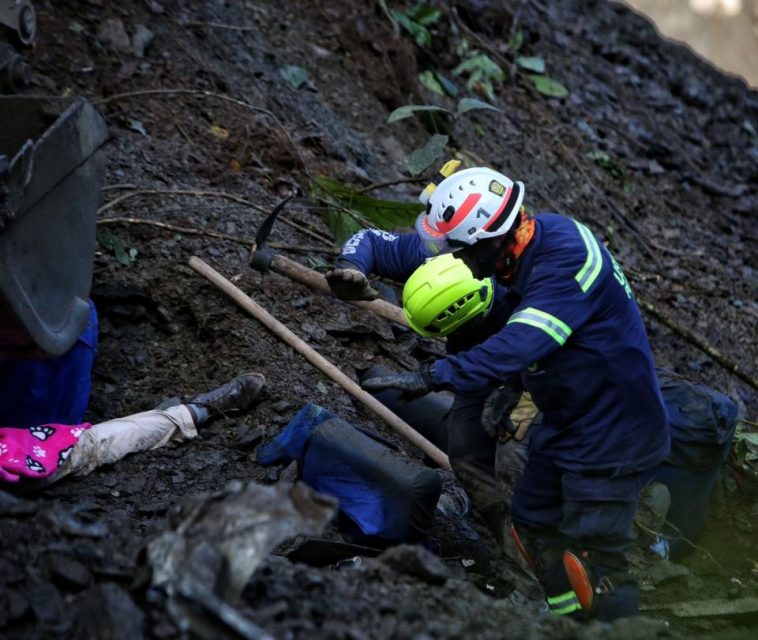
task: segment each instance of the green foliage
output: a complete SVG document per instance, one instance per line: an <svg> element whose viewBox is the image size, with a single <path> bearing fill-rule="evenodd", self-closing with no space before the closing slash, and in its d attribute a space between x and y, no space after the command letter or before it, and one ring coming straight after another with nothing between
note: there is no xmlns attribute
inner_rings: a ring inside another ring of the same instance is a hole
<svg viewBox="0 0 758 640"><path fill-rule="evenodd" d="M610 174L614 178L620 182L623 189L627 191L629 188L627 177L627 172L625 166L621 163L611 158L606 152L600 151L594 151L589 154L590 158L600 167Z"/></svg>
<svg viewBox="0 0 758 640"><path fill-rule="evenodd" d="M504 81L505 75L502 69L486 54L473 50L470 55L451 71L454 75L466 77L466 85L468 89L484 95L491 100L495 100L494 91L494 86Z"/></svg>
<svg viewBox="0 0 758 640"><path fill-rule="evenodd" d="M734 437L734 441L732 449L732 460L735 465L745 471L755 473L758 460L758 432L745 430L747 425L758 426L756 423L745 420L739 420Z"/></svg>
<svg viewBox="0 0 758 640"><path fill-rule="evenodd" d="M432 135L423 146L413 151L405 161L411 175L418 175L435 162L443 152L451 133L450 128L445 125L445 118L453 125L460 117L473 110L503 111L485 101L474 98L462 98L458 103L456 111L433 105L406 105L395 110L388 116L388 122L392 123L413 116L417 116ZM456 52L461 60L450 73L463 79L468 90L478 94L490 101L495 101L495 90L506 80L506 73L497 61L481 50L471 46L467 38L461 38L456 45ZM537 56L519 55L524 43L524 32L516 31L508 42L509 56L514 62L513 68L528 72L527 76L539 93L551 97L563 98L569 95L568 89L560 83L544 75L546 68L545 60ZM432 38L426 26L439 20L440 12L426 5L418 4L411 9L404 11L390 10L392 18L412 35L418 44L428 44ZM438 96L457 96L457 90L454 84L434 70L426 70L419 74L419 82ZM483 131L481 127L477 130L481 136ZM499 54L493 54L499 60ZM381 4L386 9L386 2Z"/></svg>
<svg viewBox="0 0 758 640"><path fill-rule="evenodd" d="M127 250L121 240L117 237L105 231L98 230L96 236L97 241L104 250L113 254L118 262L124 266L129 266L135 261L138 253L134 247Z"/></svg>
<svg viewBox="0 0 758 640"><path fill-rule="evenodd" d="M329 176L317 175L311 182L311 197L326 205L326 210L322 212L322 218L334 236L337 243L342 244L352 235L363 228L376 228L384 230L392 230L413 225L420 210L420 205L413 203L404 203L376 198L360 193L351 187Z"/></svg>
<svg viewBox="0 0 758 640"><path fill-rule="evenodd" d="M436 162L442 155L449 138L445 135L433 134L423 146L413 151L406 159L406 165L410 173L415 176L420 174L427 168Z"/></svg>
<svg viewBox="0 0 758 640"><path fill-rule="evenodd" d="M454 83L441 74L430 70L419 73L419 81L431 91L437 95L454 97L458 95L458 90Z"/></svg>
<svg viewBox="0 0 758 640"><path fill-rule="evenodd" d="M463 98L458 102L456 114L458 118L464 114L474 110L489 110L502 113L502 110L490 104L475 98Z"/></svg>
<svg viewBox="0 0 758 640"><path fill-rule="evenodd" d="M525 70L530 71L536 74L544 74L546 66L544 59L540 57L517 56L515 60L516 65Z"/></svg>
<svg viewBox="0 0 758 640"><path fill-rule="evenodd" d="M488 110L502 112L502 110L486 102L473 98L462 98L458 103L455 112L449 110L435 105L405 105L394 110L389 116L387 122L391 123L416 115L420 112L433 112L447 115L454 121L458 119L463 115L473 110Z"/></svg>
<svg viewBox="0 0 758 640"><path fill-rule="evenodd" d="M523 31L519 30L512 35L507 44L508 49L516 55L520 50L523 45L524 40L524 36Z"/></svg>
<svg viewBox="0 0 758 640"><path fill-rule="evenodd" d="M455 112L433 105L406 105L393 111L388 118L389 123L395 122L414 115L418 116L429 114L437 116L443 114L451 119L453 123L466 114L476 110L503 111L490 104L474 98L464 98L459 101ZM413 151L406 159L406 165L411 175L418 175L434 163L443 153L449 139L447 135L434 133L423 146Z"/></svg>
<svg viewBox="0 0 758 640"><path fill-rule="evenodd" d="M546 76L533 74L528 77L531 80L538 92L549 97L563 98L569 95L568 89L560 83Z"/></svg>
<svg viewBox="0 0 758 640"><path fill-rule="evenodd" d="M394 110L389 116L387 122L392 123L412 116L418 112L424 111L429 112L439 112L444 113L454 118L456 114L444 108L431 105L405 105Z"/></svg>
<svg viewBox="0 0 758 640"><path fill-rule="evenodd" d="M432 39L431 34L428 28L438 20L441 14L440 10L431 6L420 3L405 11L402 11L394 9L390 10L391 16L403 29L409 33L416 43L420 46L426 46L431 44Z"/></svg>

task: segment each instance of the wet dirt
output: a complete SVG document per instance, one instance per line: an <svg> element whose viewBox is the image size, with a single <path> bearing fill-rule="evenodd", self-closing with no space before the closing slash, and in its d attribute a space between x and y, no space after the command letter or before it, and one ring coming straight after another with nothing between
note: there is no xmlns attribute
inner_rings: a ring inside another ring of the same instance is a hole
<svg viewBox="0 0 758 640"><path fill-rule="evenodd" d="M431 94L417 79L428 67L448 72L459 62L454 49L464 34L448 10L433 28L432 44L419 48L404 32L395 32L380 3L294 0L239 2L161 0L130 3L40 1L38 46L29 56L37 74L30 92L89 96L105 116L112 134L99 229L137 252L127 267L103 247L96 257L93 294L102 322L88 420L95 422L152 408L165 399L209 389L245 370L262 371L268 381L262 402L249 416L212 423L194 442L136 455L81 479L68 479L39 492L0 503L1 633L10 638L185 637L146 587L142 551L147 540L164 530L167 509L188 495L220 489L233 478L274 483L284 470L256 464L256 447L276 434L308 399L357 425L377 430L411 455L418 455L355 401L193 272L186 263L193 254L211 264L349 375L378 361L397 368L414 362L424 344L399 328L273 273L262 274L248 268L249 246L265 214L286 194L296 194L282 215L301 229L277 222L270 239L294 245L319 245L313 235L330 236L308 194L309 177L323 172L360 187L405 178L404 157L427 137L417 120L386 124L389 111L404 104L432 103L452 107L456 101ZM657 35L651 24L620 5L597 1L517 2L472 0L451 3L467 30L496 50L516 32L524 33L523 54L544 57L549 74L571 90L568 99L545 98L520 71L496 90L502 114L482 113L455 123L452 141L458 151L525 181L529 208L569 213L587 222L613 249L637 293L753 376L758 358L755 213L758 206L758 94ZM431 547L443 557L452 576L441 586L398 572L396 563L365 559L358 567L315 568L271 556L245 591L243 613L277 638L654 637L677 633L720 638L748 633L756 618L678 619L655 607L670 601L757 596L755 515L758 504L754 482L728 468L718 482L713 512L699 550L683 563L688 572L643 593L643 605L654 620L605 628L575 625L498 598L508 592L497 550L479 525L477 542L442 520ZM735 397L744 416L756 416L756 390L648 313L645 320L658 362ZM239 242L141 224L105 222L120 216L236 236ZM324 243L324 251L286 254L318 269L331 263L333 243ZM406 202L415 198L420 184L400 183L371 192ZM310 82L295 90L279 72L284 64L304 67ZM591 158L601 150L625 168L623 180L608 174ZM327 322L374 327L374 331L328 331ZM485 560L464 571L461 560L478 554ZM208 196L221 191L238 199Z"/></svg>

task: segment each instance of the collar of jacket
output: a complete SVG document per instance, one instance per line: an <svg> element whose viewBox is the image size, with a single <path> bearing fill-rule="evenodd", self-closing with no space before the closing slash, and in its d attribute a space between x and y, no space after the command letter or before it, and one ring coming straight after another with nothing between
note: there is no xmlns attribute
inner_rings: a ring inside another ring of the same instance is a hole
<svg viewBox="0 0 758 640"><path fill-rule="evenodd" d="M535 249L541 244L542 234L542 226L536 214L533 218L534 222L534 233L533 238L523 251L517 264L513 274L504 281L499 275L496 279L498 283L517 293L522 293L527 278L532 268L536 252Z"/></svg>

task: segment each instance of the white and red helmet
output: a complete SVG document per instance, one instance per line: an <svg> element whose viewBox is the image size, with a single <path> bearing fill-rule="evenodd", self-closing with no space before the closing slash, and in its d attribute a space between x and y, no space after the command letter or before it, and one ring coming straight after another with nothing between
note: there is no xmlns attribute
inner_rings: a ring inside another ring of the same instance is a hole
<svg viewBox="0 0 758 640"><path fill-rule="evenodd" d="M440 182L428 199L426 212L420 215L415 227L424 240L442 243L446 241L454 246L471 245L483 239L496 237L506 234L512 227L520 209L524 194L524 185L520 182L514 182L499 172L483 167L476 167L454 173Z"/></svg>

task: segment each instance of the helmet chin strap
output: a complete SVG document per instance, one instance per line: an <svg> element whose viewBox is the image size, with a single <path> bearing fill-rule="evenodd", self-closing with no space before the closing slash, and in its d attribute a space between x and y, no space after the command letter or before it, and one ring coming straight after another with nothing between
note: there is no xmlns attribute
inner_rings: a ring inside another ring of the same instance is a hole
<svg viewBox="0 0 758 640"><path fill-rule="evenodd" d="M494 272L497 281L505 285L511 285L516 277L524 252L534 239L536 220L522 207L518 224L511 238L511 234L507 235L499 248L499 253L497 257Z"/></svg>

